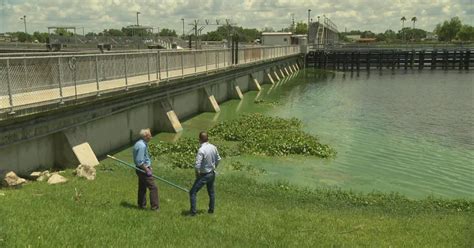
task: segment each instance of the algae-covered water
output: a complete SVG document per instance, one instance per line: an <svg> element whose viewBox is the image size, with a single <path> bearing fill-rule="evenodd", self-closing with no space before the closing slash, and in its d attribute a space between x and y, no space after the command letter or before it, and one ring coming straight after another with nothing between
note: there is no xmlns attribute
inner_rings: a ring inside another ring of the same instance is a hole
<svg viewBox="0 0 474 248"><path fill-rule="evenodd" d="M179 135L160 134L158 139L173 139L183 136L195 136L199 130L207 129L217 122L234 118L243 113L259 112L282 117L295 117L301 119L305 126L305 131L318 136L322 142L333 146L338 152L336 158L328 160L301 156L277 157L249 156L241 156L231 159L265 169L266 173L255 178L262 181L284 181L304 187L334 187L363 192L381 191L386 192L398 192L413 198L424 197L430 195L449 198L474 198L474 85L472 73L453 71L389 71L359 74L327 73L308 70L301 72L296 76L275 86L265 85L261 92L247 92L242 101L233 100L222 104L220 113L204 113L182 123L185 131ZM257 98L265 101L258 104L253 102Z"/></svg>

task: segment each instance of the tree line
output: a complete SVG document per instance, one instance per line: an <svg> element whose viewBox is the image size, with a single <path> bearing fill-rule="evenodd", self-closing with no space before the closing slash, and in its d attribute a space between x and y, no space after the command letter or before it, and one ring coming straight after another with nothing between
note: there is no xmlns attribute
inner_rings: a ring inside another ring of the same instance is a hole
<svg viewBox="0 0 474 248"><path fill-rule="evenodd" d="M362 31L360 30L354 30L347 32L339 32L340 39L344 41L349 41L347 35L360 35L361 38L373 38L377 41L382 42L388 42L419 41L427 38L429 33L425 30L415 27L415 23L419 20L414 16L411 20L413 23L412 27L405 27L406 17L401 17L402 27L400 30L396 31L389 29L380 33L375 33L369 30ZM457 16L436 25L433 31L439 41L449 42L454 40L463 41L474 41L474 27L463 23ZM226 25L218 26L217 30L208 32L200 36L201 40L214 41L221 41L225 39L229 39L231 35L239 36L239 41L246 42L251 42L261 37L261 32L275 32L273 28L267 27L260 31L255 28L248 28ZM157 35L161 36L174 37L178 36L176 30L165 28L161 29L158 34L154 34L152 30L132 25L118 29L106 29L98 33L90 32L84 35L87 37L102 36L136 36L147 37ZM49 33L41 32L36 31L32 34L28 34L23 32L12 32L8 34L16 38L21 42L36 42L45 43L49 42ZM292 32L295 34L307 34L308 28L307 23L301 21L297 23L281 29L280 32ZM73 36L73 33L64 29L57 29L52 33L61 36Z"/></svg>
<svg viewBox="0 0 474 248"><path fill-rule="evenodd" d="M428 38L429 32L415 27L416 17L412 17L413 27L404 27L405 21L407 20L404 16L400 20L402 21L402 28L397 32L390 29L380 33L375 33L371 31L367 30L366 31L354 30L347 32L341 32L339 35L341 40L348 41L347 35L360 35L361 38L373 38L380 42L392 42L415 41L419 41ZM449 20L445 20L444 22L437 24L432 34L437 35L432 37L434 39L445 42L458 41L474 41L474 27L467 24L463 24L459 17L454 17Z"/></svg>

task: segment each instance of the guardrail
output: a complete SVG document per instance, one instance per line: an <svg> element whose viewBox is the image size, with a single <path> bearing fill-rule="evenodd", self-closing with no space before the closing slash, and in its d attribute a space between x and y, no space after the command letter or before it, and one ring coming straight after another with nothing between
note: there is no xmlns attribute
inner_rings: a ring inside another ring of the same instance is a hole
<svg viewBox="0 0 474 248"><path fill-rule="evenodd" d="M204 50L160 51L153 51L133 53L93 54L38 56L6 57L0 58L0 112L9 112L13 114L15 110L57 102L62 103L82 97L94 95L100 96L100 93L121 90L127 90L132 87L161 82L229 68L235 66L280 58L301 53L299 46L283 46L279 47L264 47L242 48L238 50L238 65L231 63L231 49Z"/></svg>

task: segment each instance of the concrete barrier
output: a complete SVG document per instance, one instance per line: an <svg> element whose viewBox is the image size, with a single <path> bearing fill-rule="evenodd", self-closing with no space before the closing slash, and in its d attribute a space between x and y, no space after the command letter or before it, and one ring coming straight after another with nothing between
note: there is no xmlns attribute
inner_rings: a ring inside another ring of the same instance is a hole
<svg viewBox="0 0 474 248"><path fill-rule="evenodd" d="M0 170L5 171L14 171L21 175L25 175L34 170L39 169L74 167L81 163L88 164L96 164L100 158L111 152L132 145L139 137L139 131L144 128L151 128L153 133L164 132L179 132L183 129L180 120L189 118L203 111L220 112L219 103L235 98L241 99L248 90L261 90L259 82L275 83L269 72L280 64L295 62L300 56L295 56L267 63L263 63L200 75L183 79L179 78L173 79L169 83L165 82L137 87L132 87L127 91L102 92L100 97L92 96L78 100L75 104L41 106L41 111L35 110L29 115L23 114L0 122Z"/></svg>

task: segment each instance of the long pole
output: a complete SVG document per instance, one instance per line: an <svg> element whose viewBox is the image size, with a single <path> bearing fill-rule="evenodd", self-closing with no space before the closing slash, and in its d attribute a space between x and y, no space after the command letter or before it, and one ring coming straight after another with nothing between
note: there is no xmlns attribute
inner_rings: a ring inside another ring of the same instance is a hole
<svg viewBox="0 0 474 248"><path fill-rule="evenodd" d="M137 28L139 25L139 17L138 17L140 13L141 12L136 12L137 22Z"/></svg>
<svg viewBox="0 0 474 248"><path fill-rule="evenodd" d="M185 24L184 23L184 18L181 18L182 22L182 36L183 40L185 36L184 28Z"/></svg>
<svg viewBox="0 0 474 248"><path fill-rule="evenodd" d="M24 22L24 30L26 31L24 31L26 35L27 31L26 19L26 15L25 15L21 18Z"/></svg>
<svg viewBox="0 0 474 248"><path fill-rule="evenodd" d="M310 17L311 9L308 9L308 23L307 27L308 35L309 35L309 31L310 21ZM309 38L309 36L307 37Z"/></svg>
<svg viewBox="0 0 474 248"><path fill-rule="evenodd" d="M152 175L152 177L168 184L185 192L189 193L189 190L183 187L173 183L167 180L162 178L155 175ZM109 155L106 156L120 163L121 164L131 168L139 171L143 173L145 173L146 172L142 170L133 165L130 164L122 160L121 160Z"/></svg>

